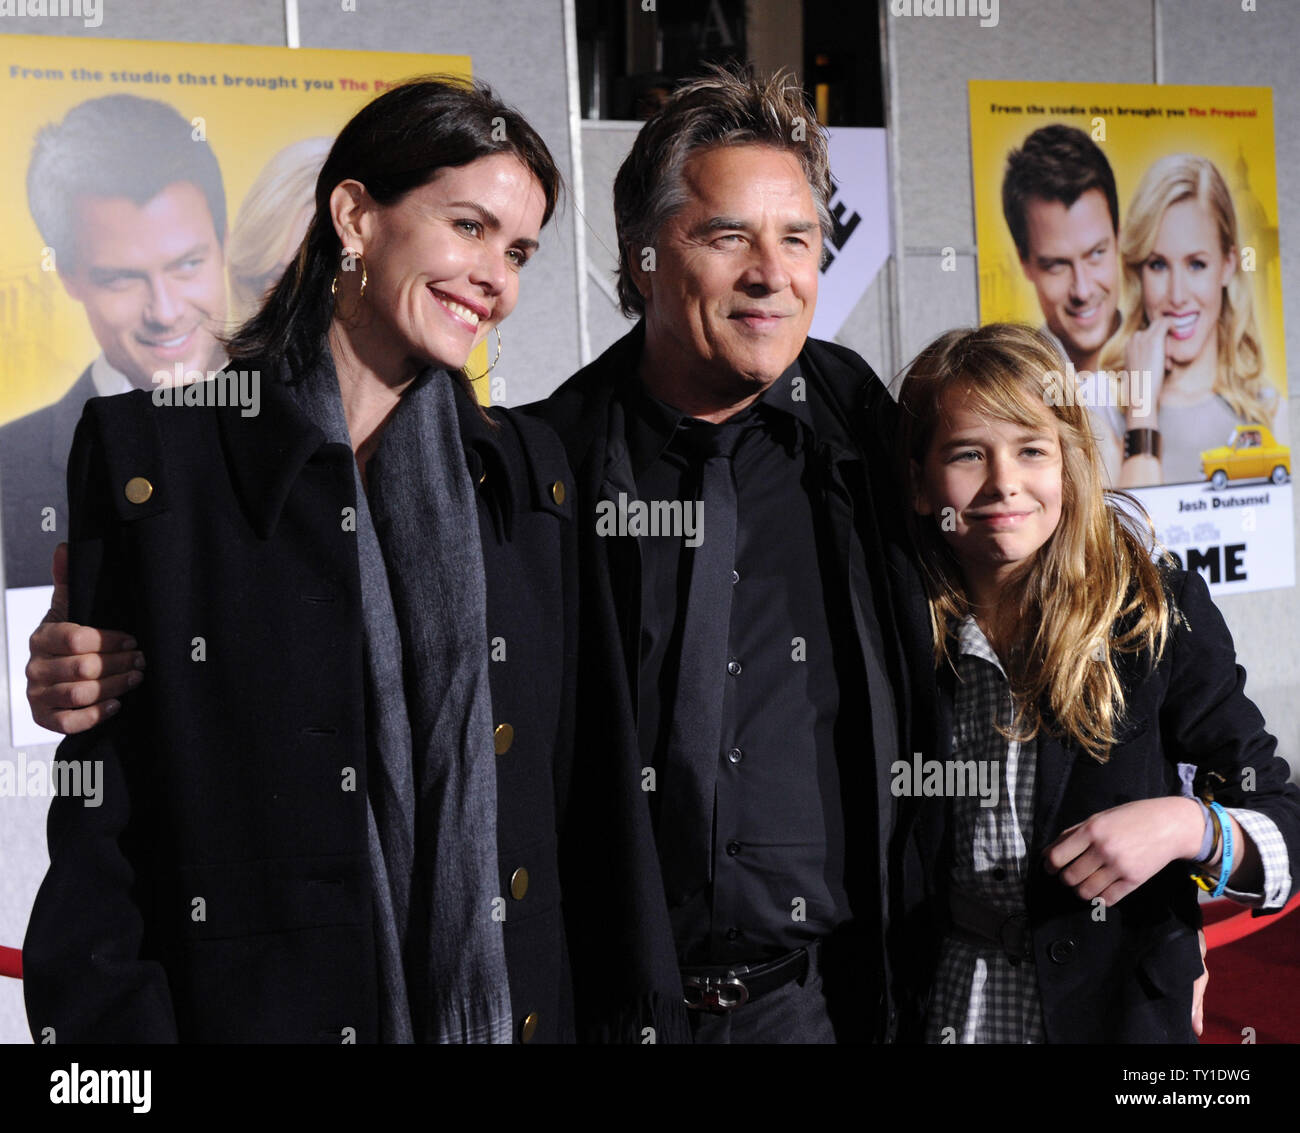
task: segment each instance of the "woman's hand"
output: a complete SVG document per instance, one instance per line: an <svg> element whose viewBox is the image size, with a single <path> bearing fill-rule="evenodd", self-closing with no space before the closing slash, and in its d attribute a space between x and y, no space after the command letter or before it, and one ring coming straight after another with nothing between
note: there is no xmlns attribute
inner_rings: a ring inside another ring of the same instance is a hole
<svg viewBox="0 0 1300 1133"><path fill-rule="evenodd" d="M1137 331L1131 336L1125 348L1125 369L1129 372L1130 392L1141 389L1141 374L1150 373L1150 388L1146 398L1141 401L1131 396L1126 418L1126 427L1158 429L1158 411L1166 370L1166 341L1170 326L1170 319L1163 315L1158 317L1145 329Z"/></svg>
<svg viewBox="0 0 1300 1133"><path fill-rule="evenodd" d="M1193 858L1199 852L1205 825L1198 803L1181 795L1136 801L1103 811L1062 833L1043 853L1046 872L1056 875L1085 902L1100 896L1106 906L1113 905L1161 870L1170 861Z"/></svg>
<svg viewBox="0 0 1300 1133"><path fill-rule="evenodd" d="M51 566L55 585L51 608L29 640L30 658L26 668L28 700L37 725L68 736L85 731L114 714L121 707L118 698L143 681L144 658L130 634L114 631L104 631L68 622L68 589L67 544L59 544Z"/></svg>

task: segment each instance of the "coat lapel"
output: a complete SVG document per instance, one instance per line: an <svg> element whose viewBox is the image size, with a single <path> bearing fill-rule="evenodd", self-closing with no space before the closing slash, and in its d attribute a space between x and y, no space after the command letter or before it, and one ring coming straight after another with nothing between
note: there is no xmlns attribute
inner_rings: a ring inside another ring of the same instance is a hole
<svg viewBox="0 0 1300 1133"><path fill-rule="evenodd" d="M319 449L336 459L352 458L351 450L345 445L328 443L323 432L299 413L277 377L261 381L261 412L245 418L237 404L217 409L219 432L237 497L251 525L261 539L269 539L274 532L293 485L302 469Z"/></svg>
<svg viewBox="0 0 1300 1133"><path fill-rule="evenodd" d="M1037 740L1037 754L1034 811L1034 851L1039 851L1054 838L1057 819L1077 754L1073 746L1066 746L1041 728Z"/></svg>
<svg viewBox="0 0 1300 1133"><path fill-rule="evenodd" d="M644 1026L653 1025L658 1043L691 1041L656 847L635 724L636 636L628 638L621 620L640 611L639 569L630 572L618 554L640 555L633 539L597 536L594 509L598 501L627 489L626 476L618 471L621 415L612 413L615 388L634 373L644 337L641 324L561 387L545 402L530 409L558 433L578 482L577 514L582 561L580 738L575 756L573 808L586 816L580 845L565 832L566 903L579 1014L587 1037L596 1041L644 1042ZM617 675L621 658L633 680L631 686Z"/></svg>
<svg viewBox="0 0 1300 1133"><path fill-rule="evenodd" d="M644 343L643 320L594 361L567 381L536 411L560 437L580 486L578 505L587 512L577 518L586 561L594 572L595 591L585 590L584 603L602 602L603 638L618 634L635 719L639 701L639 653L641 602L641 566L638 540L627 538L602 538L595 534L595 506L602 501L616 502L620 491L634 499L635 487L628 458L623 415L615 392L624 381L633 380Z"/></svg>

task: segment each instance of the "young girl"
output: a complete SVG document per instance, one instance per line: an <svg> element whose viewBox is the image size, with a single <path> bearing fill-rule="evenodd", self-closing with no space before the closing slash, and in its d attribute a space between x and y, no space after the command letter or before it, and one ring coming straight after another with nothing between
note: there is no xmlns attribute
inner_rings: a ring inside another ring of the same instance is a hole
<svg viewBox="0 0 1300 1133"><path fill-rule="evenodd" d="M914 830L943 926L925 1033L932 1042L1192 1042L1192 984L1201 974L1196 874L1202 885L1268 912L1280 910L1293 890L1290 862L1300 853L1300 797L1256 707L1245 696L1229 633L1201 578L1152 562L1150 535L1107 497L1085 407L1072 405L1054 349L1029 327L998 324L945 334L921 353L901 389L903 455L913 494L909 514L927 588L939 682L941 761L991 765L992 775L945 776L953 785L994 782L998 789L924 803ZM1180 794L1179 763L1197 766L1197 786L1211 805Z"/></svg>

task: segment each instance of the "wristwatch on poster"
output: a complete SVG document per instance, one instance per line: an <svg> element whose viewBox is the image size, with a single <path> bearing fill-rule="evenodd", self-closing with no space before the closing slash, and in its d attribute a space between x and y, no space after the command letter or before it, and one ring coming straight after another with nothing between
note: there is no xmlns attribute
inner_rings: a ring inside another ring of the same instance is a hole
<svg viewBox="0 0 1300 1133"><path fill-rule="evenodd" d="M1161 458L1161 434L1158 430L1146 428L1128 429L1124 435L1124 460L1140 455L1149 455L1158 460Z"/></svg>

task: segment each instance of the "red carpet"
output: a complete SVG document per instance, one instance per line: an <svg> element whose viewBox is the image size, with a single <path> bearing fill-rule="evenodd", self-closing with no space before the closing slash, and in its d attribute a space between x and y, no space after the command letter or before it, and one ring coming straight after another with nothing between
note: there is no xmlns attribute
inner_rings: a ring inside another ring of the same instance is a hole
<svg viewBox="0 0 1300 1133"><path fill-rule="evenodd" d="M1205 1002L1203 1044L1241 1044L1245 1027L1254 1028L1256 1044L1300 1043L1300 911L1300 896L1296 897L1283 914L1267 918L1252 918L1241 907L1225 900L1209 903L1203 909L1209 947L1207 963L1211 975ZM21 978L21 951L0 946L0 975Z"/></svg>
<svg viewBox="0 0 1300 1133"><path fill-rule="evenodd" d="M1242 1044L1243 1028L1252 1027L1256 1044L1300 1043L1300 910L1300 896L1281 914L1266 918L1250 918L1249 911L1223 899L1203 906L1209 949L1206 963L1211 976L1205 998L1203 1043ZM1236 936L1244 928L1250 933L1216 946L1216 939Z"/></svg>
<svg viewBox="0 0 1300 1133"><path fill-rule="evenodd" d="M22 978L21 949L0 946L0 976L7 976L18 979Z"/></svg>

